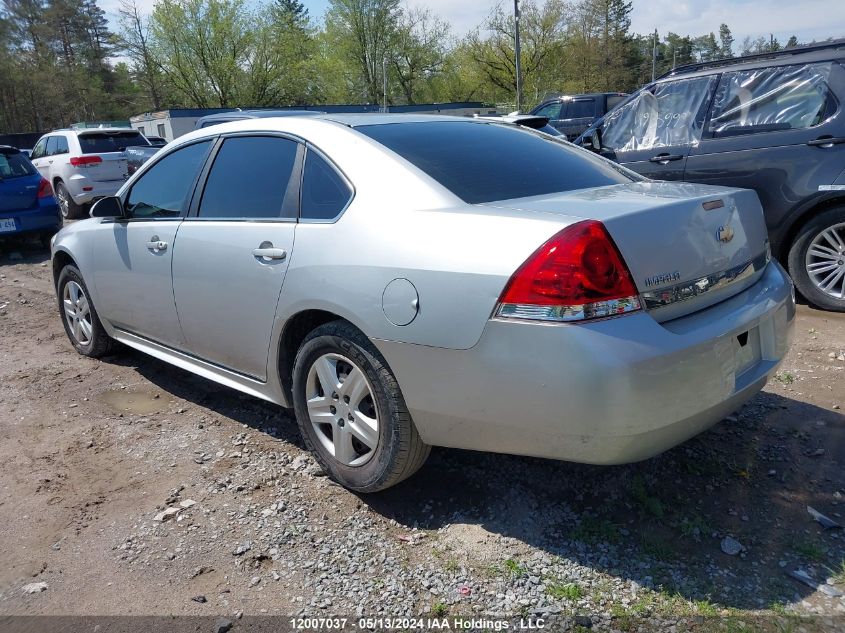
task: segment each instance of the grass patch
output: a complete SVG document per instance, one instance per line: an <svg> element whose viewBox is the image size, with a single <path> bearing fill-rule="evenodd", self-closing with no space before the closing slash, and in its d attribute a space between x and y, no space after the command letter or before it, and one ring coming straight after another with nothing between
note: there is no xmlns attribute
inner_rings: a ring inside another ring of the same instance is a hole
<svg viewBox="0 0 845 633"><path fill-rule="evenodd" d="M648 514L656 518L661 518L665 515L663 505L659 498L650 494L644 480L641 475L637 475L632 479L631 490L631 494L633 498L641 508L644 514Z"/></svg>
<svg viewBox="0 0 845 633"><path fill-rule="evenodd" d="M583 597L583 591L580 586L574 583L552 583L546 587L546 593L550 596L558 600L577 600Z"/></svg>
<svg viewBox="0 0 845 633"><path fill-rule="evenodd" d="M825 557L825 550L817 544L808 540L797 541L793 547L793 551L805 558L812 561L822 561Z"/></svg>
<svg viewBox="0 0 845 633"><path fill-rule="evenodd" d="M640 551L644 554L661 561L667 561L672 560L675 556L674 550L668 545L666 540L651 533L645 532L640 532Z"/></svg>
<svg viewBox="0 0 845 633"><path fill-rule="evenodd" d="M682 518L680 525L680 529L682 536L699 541L704 537L712 533L712 529L708 522L700 515L695 515Z"/></svg>
<svg viewBox="0 0 845 633"><path fill-rule="evenodd" d="M787 372L780 372L775 375L775 379L782 384L787 385L794 383L795 377L791 373Z"/></svg>
<svg viewBox="0 0 845 633"><path fill-rule="evenodd" d="M618 542L620 537L618 527L610 521L606 519L600 520L593 517L586 517L582 519L581 523L570 531L569 536L572 540L580 541L589 544L594 544L602 542L614 543Z"/></svg>
<svg viewBox="0 0 845 633"><path fill-rule="evenodd" d="M841 560L838 567L833 568L829 568L829 570L832 574L833 579L836 584L845 584L845 560Z"/></svg>
<svg viewBox="0 0 845 633"><path fill-rule="evenodd" d="M527 569L514 559L507 559L504 564L507 572L511 577L518 578L523 576L527 573Z"/></svg>
<svg viewBox="0 0 845 633"><path fill-rule="evenodd" d="M435 617L440 617L445 616L448 612L448 607L445 603L441 602L437 602L432 605L431 610L431 615Z"/></svg>

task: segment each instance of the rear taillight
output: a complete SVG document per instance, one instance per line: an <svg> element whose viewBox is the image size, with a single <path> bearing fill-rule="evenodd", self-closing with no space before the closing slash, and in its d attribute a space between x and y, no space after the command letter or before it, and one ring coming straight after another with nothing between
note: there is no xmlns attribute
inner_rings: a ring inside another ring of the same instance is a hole
<svg viewBox="0 0 845 633"><path fill-rule="evenodd" d="M575 321L619 315L641 309L638 294L628 269L605 227L598 221L588 220L570 226L558 233L544 244L514 273L501 296L496 311L497 317L549 321Z"/></svg>
<svg viewBox="0 0 845 633"><path fill-rule="evenodd" d="M42 178L39 184L37 192L37 197L39 199L48 197L53 196L53 190L48 180Z"/></svg>
<svg viewBox="0 0 845 633"><path fill-rule="evenodd" d="M102 157L95 155L80 155L82 156L72 157L69 160L70 164L77 167L81 166L85 166L97 164L102 163Z"/></svg>

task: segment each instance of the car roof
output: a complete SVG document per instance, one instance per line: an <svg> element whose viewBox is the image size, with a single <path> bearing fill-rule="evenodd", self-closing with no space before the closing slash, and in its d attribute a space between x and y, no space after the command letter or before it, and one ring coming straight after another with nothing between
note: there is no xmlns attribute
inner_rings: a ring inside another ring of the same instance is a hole
<svg viewBox="0 0 845 633"><path fill-rule="evenodd" d="M140 134L140 132L134 128L130 127L98 127L96 128L85 128L73 129L67 128L57 129L44 134L44 136L52 135L58 133L78 134L93 133L124 133L131 132Z"/></svg>
<svg viewBox="0 0 845 633"><path fill-rule="evenodd" d="M264 118L294 116L312 116L323 112L302 109L302 110L289 109L290 110L279 109L277 110L235 110L227 112L217 113L206 115L197 120L207 121L222 120L226 121L253 118Z"/></svg>
<svg viewBox="0 0 845 633"><path fill-rule="evenodd" d="M321 114L317 118L342 124L352 128L367 125L379 125L401 123L414 123L444 121L473 122L478 120L469 117L435 114L374 113L357 113L353 114Z"/></svg>
<svg viewBox="0 0 845 633"><path fill-rule="evenodd" d="M620 92L604 92L602 93L586 93L566 95L560 95L544 99L542 103L547 103L557 101L578 99L579 98L593 98L603 96L628 96L628 93Z"/></svg>
<svg viewBox="0 0 845 633"><path fill-rule="evenodd" d="M661 82L681 78L690 78L711 75L727 71L742 70L752 70L776 66L817 63L834 59L840 59L845 58L845 39L802 47L797 47L774 52L757 54L738 58L731 58L690 64L679 67L658 78L657 82Z"/></svg>

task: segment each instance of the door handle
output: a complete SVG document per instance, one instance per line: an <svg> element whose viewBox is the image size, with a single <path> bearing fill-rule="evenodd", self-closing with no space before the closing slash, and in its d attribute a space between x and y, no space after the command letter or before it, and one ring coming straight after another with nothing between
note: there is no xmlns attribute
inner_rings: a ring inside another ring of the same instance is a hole
<svg viewBox="0 0 845 633"><path fill-rule="evenodd" d="M682 155L663 153L664 154L659 154L650 158L649 162L664 164L664 165L671 161L675 161L680 160L685 157Z"/></svg>
<svg viewBox="0 0 845 633"><path fill-rule="evenodd" d="M807 142L807 146L816 146L822 148L829 148L833 146L833 145L845 143L845 137L839 137L825 136Z"/></svg>
<svg viewBox="0 0 845 633"><path fill-rule="evenodd" d="M284 260L287 254L285 250L281 248L277 248L273 246L272 242L266 241L260 244L258 248L253 249L252 253L255 258L265 260Z"/></svg>
<svg viewBox="0 0 845 633"><path fill-rule="evenodd" d="M147 248L152 252L157 253L161 252L166 251L168 246L167 242L159 240L159 236L153 236L150 241L146 243Z"/></svg>

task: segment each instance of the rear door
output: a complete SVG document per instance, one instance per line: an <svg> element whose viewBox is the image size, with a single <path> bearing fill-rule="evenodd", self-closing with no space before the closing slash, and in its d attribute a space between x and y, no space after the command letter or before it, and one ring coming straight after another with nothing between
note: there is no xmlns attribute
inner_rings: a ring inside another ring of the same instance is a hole
<svg viewBox="0 0 845 633"><path fill-rule="evenodd" d="M570 140L575 139L589 127L595 119L597 115L595 98L591 97L577 97L564 103L561 113L561 120L558 128Z"/></svg>
<svg viewBox="0 0 845 633"><path fill-rule="evenodd" d="M112 131L94 130L90 132L82 132L77 135L81 154L98 156L101 161L88 163L85 167L85 175L92 180L98 182L124 181L128 176L126 148L130 146L149 146L148 141L138 131Z"/></svg>
<svg viewBox="0 0 845 633"><path fill-rule="evenodd" d="M241 135L225 137L218 146L201 193L180 229L173 257L173 288L178 314L188 349L193 355L234 371L266 381L269 345L279 297L293 247L299 204L301 164L304 147L292 139L277 135Z"/></svg>
<svg viewBox="0 0 845 633"><path fill-rule="evenodd" d="M602 124L602 144L608 156L629 168L647 177L662 180L682 180L687 156L692 146L696 145L700 140L705 117L717 80L717 75L699 77L658 83L644 89L629 101L609 113Z"/></svg>
<svg viewBox="0 0 845 633"><path fill-rule="evenodd" d="M794 206L819 193L819 186L832 184L845 167L845 124L839 103L829 86L845 86L845 69L838 63L824 62L805 65L793 65L723 73L719 83L701 143L692 149L688 158L684 178L689 181L749 188L756 190L761 200L769 228L779 227Z"/></svg>

